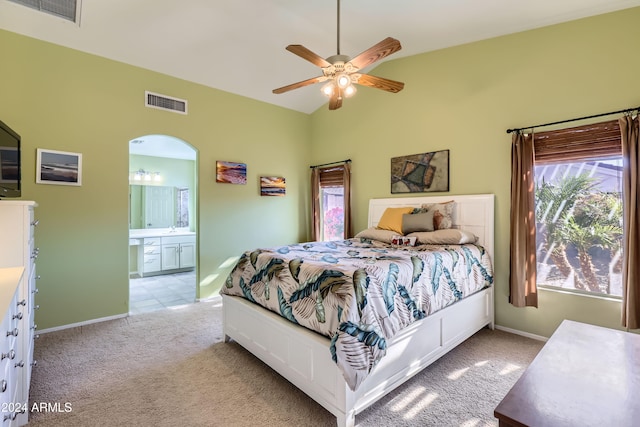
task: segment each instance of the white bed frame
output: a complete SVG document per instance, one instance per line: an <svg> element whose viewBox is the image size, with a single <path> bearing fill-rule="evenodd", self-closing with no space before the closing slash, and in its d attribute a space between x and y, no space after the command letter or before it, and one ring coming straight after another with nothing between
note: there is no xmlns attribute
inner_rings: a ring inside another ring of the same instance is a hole
<svg viewBox="0 0 640 427"><path fill-rule="evenodd" d="M441 310L409 326L388 342L387 353L355 392L350 389L330 355L328 338L292 323L274 313L238 297L223 295L223 328L226 342L232 339L248 350L337 417L337 427L354 427L356 415L416 374L485 326L494 327L494 291L492 286ZM371 199L369 205L369 227L376 226L386 207L419 206L424 203L455 201L453 216L454 227L470 231L479 237L479 244L483 245L493 260L494 250L494 194L477 195Z"/></svg>

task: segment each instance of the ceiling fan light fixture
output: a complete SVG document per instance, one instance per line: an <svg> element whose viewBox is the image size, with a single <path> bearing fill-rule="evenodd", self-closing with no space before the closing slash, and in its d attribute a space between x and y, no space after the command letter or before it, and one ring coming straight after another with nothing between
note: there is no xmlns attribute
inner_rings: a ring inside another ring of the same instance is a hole
<svg viewBox="0 0 640 427"><path fill-rule="evenodd" d="M339 88L344 89L351 85L351 77L346 74L342 73L337 75L336 75L335 79L336 83Z"/></svg>
<svg viewBox="0 0 640 427"><path fill-rule="evenodd" d="M350 84L344 89L343 94L345 98L349 98L353 96L357 92L357 88L354 85Z"/></svg>
<svg viewBox="0 0 640 427"><path fill-rule="evenodd" d="M325 96L330 98L333 94L335 90L335 85L333 81L330 81L324 85L321 89L321 91Z"/></svg>
<svg viewBox="0 0 640 427"><path fill-rule="evenodd" d="M361 73L359 71L384 58L396 52L402 48L400 42L392 37L388 37L359 54L352 59L348 56L340 54L340 0L337 0L337 54L325 59L301 45L297 44L287 45L286 50L312 63L322 70L322 75L284 86L273 90L274 94L279 94L320 82L328 81L320 90L329 100L329 110L341 109L343 98L353 97L356 92L356 84L383 90L389 92L396 93L403 89L405 83Z"/></svg>

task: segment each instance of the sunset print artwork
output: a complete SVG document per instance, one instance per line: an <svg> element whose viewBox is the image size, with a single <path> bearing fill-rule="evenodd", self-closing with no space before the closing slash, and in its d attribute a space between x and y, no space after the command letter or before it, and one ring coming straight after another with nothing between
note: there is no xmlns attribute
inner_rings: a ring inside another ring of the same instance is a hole
<svg viewBox="0 0 640 427"><path fill-rule="evenodd" d="M285 178L283 177L266 176L264 177L260 177L261 196L284 196L286 191L286 187Z"/></svg>
<svg viewBox="0 0 640 427"><path fill-rule="evenodd" d="M247 171L246 164L242 163L229 162L223 161L216 161L216 182L220 183L241 184L246 184L246 175Z"/></svg>

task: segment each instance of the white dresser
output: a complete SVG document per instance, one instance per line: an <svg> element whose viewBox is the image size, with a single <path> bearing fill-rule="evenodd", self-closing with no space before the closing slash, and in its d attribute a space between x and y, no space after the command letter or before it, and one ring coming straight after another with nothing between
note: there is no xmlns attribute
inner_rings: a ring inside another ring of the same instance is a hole
<svg viewBox="0 0 640 427"><path fill-rule="evenodd" d="M0 270L5 273L18 269L21 273L14 292L2 294L5 299L11 294L11 301L1 303L0 308L7 307L0 315L4 316L0 335L1 361L0 375L4 374L4 378L0 378L0 391L4 388L2 380L8 381L6 391L0 394L2 401L9 403L0 408L0 426L21 426L27 424L29 412L29 392L32 368L35 363L33 359L34 339L36 326L34 322L35 296L37 289L35 283L37 278L35 261L38 255L38 249L34 243L34 232L37 222L34 217L35 201L2 200L0 202ZM14 393L16 397L2 396L6 392Z"/></svg>

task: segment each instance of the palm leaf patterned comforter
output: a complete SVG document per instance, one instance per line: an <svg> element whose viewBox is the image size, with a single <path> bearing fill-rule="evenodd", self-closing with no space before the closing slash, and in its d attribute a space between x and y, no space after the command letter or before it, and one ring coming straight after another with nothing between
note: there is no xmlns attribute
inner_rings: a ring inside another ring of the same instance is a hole
<svg viewBox="0 0 640 427"><path fill-rule="evenodd" d="M404 327L492 284L493 274L491 262L483 247L475 245L424 245L407 248L394 247L385 243L364 239L349 239L335 242L314 242L245 252L232 270L221 292L228 295L240 296L279 314L289 320L330 338L329 352L343 374L348 385L354 391L385 353L388 341Z"/></svg>

